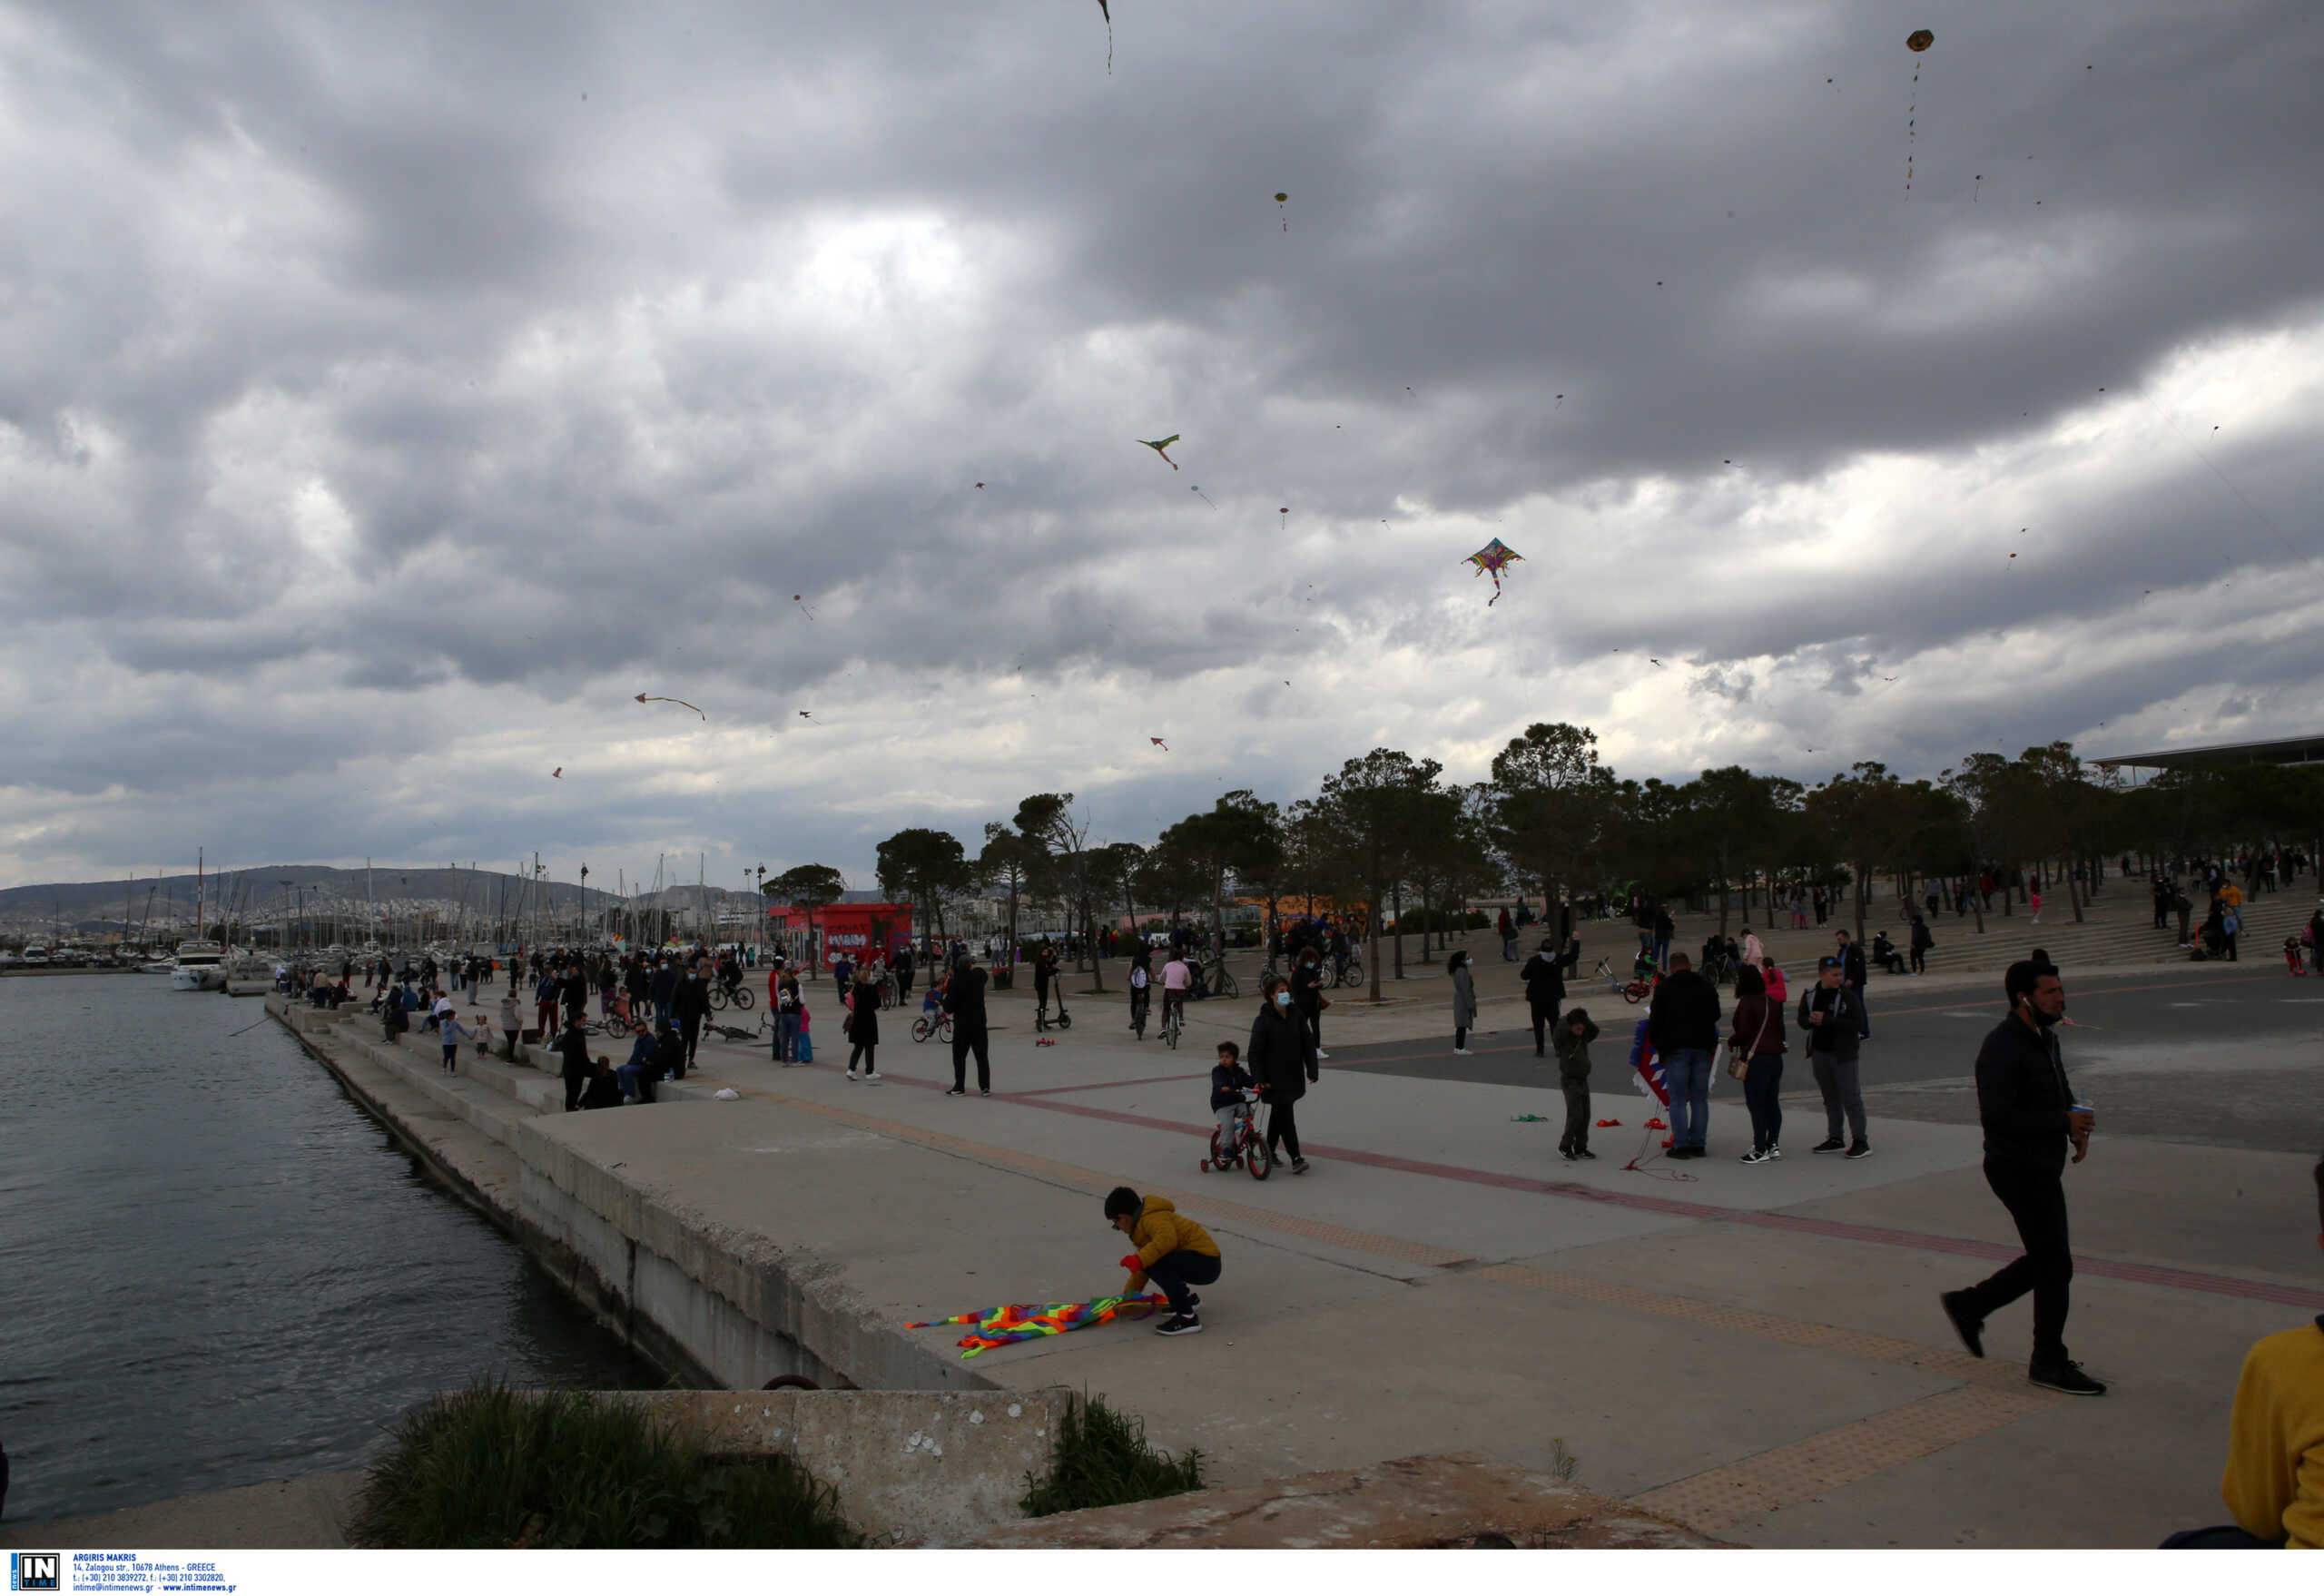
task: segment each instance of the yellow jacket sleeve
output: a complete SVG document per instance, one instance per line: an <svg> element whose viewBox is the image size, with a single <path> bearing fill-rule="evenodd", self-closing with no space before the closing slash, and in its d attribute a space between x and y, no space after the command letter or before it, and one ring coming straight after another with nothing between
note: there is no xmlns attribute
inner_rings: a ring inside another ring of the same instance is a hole
<svg viewBox="0 0 2324 1596"><path fill-rule="evenodd" d="M2286 1539L2295 1548L2324 1547L2324 1331L2305 1327L2261 1340L2247 1355L2232 1408L2228 1459L2221 1487L2224 1501L2239 1526L2266 1540Z"/></svg>

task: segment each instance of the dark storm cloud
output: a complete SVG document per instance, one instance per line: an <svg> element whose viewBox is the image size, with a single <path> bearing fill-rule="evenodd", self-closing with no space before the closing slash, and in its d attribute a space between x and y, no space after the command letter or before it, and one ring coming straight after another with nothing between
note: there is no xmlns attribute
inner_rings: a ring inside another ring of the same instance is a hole
<svg viewBox="0 0 2324 1596"><path fill-rule="evenodd" d="M1093 8L1030 1L959 7L1 5L0 596L14 778L54 809L9 859L106 859L143 825L183 826L172 791L245 792L236 824L339 858L347 835L482 857L524 846L719 848L783 810L785 843L862 863L895 824L1006 813L1024 790L1075 788L1124 836L1247 782L1287 797L1380 739L1476 762L1529 718L1590 718L1639 775L1738 758L1823 774L1827 740L1917 771L1989 736L2297 716L2321 585L2309 555L2324 298L2315 15L2293 4L1955 6L1923 65L1907 201L1904 25L1876 6L1184 5L1120 8L1113 77ZM1460 557L1496 534L1529 556L1491 612ZM694 743L630 712L640 689L716 701ZM620 747L615 772L542 792L537 770ZM84 713L60 719L29 687L67 659ZM1134 441L1181 432L1175 473ZM966 763L927 783L931 741ZM1181 753L1142 760L1148 723Z"/></svg>

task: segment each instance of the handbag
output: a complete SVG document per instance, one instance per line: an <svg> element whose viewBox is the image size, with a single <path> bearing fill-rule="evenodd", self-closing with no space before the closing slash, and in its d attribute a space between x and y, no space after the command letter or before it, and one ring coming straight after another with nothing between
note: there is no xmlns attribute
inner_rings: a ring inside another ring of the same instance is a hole
<svg viewBox="0 0 2324 1596"><path fill-rule="evenodd" d="M1771 1019L1771 1013L1763 1004L1763 1020L1761 1029L1748 1052L1738 1050L1730 1058L1727 1068L1730 1078L1739 1081L1747 1080L1750 1059L1758 1053L1760 1043L1764 1042Z"/></svg>

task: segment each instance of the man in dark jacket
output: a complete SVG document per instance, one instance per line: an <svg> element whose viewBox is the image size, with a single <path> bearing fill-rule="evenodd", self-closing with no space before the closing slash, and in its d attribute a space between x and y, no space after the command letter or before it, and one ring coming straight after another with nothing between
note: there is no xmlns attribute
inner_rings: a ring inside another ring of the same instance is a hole
<svg viewBox="0 0 2324 1596"><path fill-rule="evenodd" d="M1797 1021L1807 1045L1812 1070L1822 1096L1827 1119L1827 1138L1811 1150L1817 1153L1844 1152L1852 1159L1870 1155L1860 1083L1859 1055L1863 1032L1858 997L1845 982L1842 960L1835 954L1818 961L1818 984L1801 993ZM1842 1140L1844 1115L1852 1141Z"/></svg>
<svg viewBox="0 0 2324 1596"><path fill-rule="evenodd" d="M1258 1084L1261 1101L1269 1107L1266 1139L1270 1158L1279 1144L1288 1151L1294 1174L1305 1174L1308 1166L1302 1154L1295 1118L1295 1105L1304 1096L1307 1084L1319 1080L1318 1058L1308 1026L1300 1019L1286 981L1272 975L1264 980L1262 1008L1253 1025L1246 1051L1246 1067Z"/></svg>
<svg viewBox="0 0 2324 1596"><path fill-rule="evenodd" d="M673 1017L672 1007L678 980L678 974L675 962L665 957L658 964L650 979L648 990L655 1010L655 1018L660 1021L669 1021Z"/></svg>
<svg viewBox="0 0 2324 1596"><path fill-rule="evenodd" d="M684 1041L685 1067L693 1068L700 1038L710 1006L710 990L702 964L697 961L675 985L671 1000L672 1014Z"/></svg>
<svg viewBox="0 0 2324 1596"><path fill-rule="evenodd" d="M1982 1331L1989 1315L2031 1291L2034 1296L2034 1349L2028 1374L2033 1384L2070 1394L2099 1395L2107 1390L2068 1356L2062 1333L2068 1313L2073 1267L2062 1177L2071 1146L2073 1163L2084 1159L2095 1115L2077 1103L2065 1074L2054 1030L2065 1009L2062 980L2054 968L2023 960L2005 971L2004 990L2013 1012L1986 1036L1974 1064L1986 1181L2014 1220L2026 1252L1976 1286L1940 1295L1944 1309L1972 1355L1983 1357Z"/></svg>
<svg viewBox="0 0 2324 1596"><path fill-rule="evenodd" d="M1654 990L1648 1020L1649 1042L1664 1064L1669 1097L1672 1160L1707 1157L1708 1109L1713 1054L1718 1047L1722 1013L1718 990L1692 967L1691 958L1682 951L1669 954L1670 971Z"/></svg>
<svg viewBox="0 0 2324 1596"><path fill-rule="evenodd" d="M657 1079L665 1077L674 1080L683 1079L685 1070L685 1052L684 1039L668 1021L658 1021L656 1025L656 1046L654 1057L654 1073Z"/></svg>
<svg viewBox="0 0 2324 1596"><path fill-rule="evenodd" d="M1843 984L1848 988L1853 998L1858 1022L1859 1037L1869 1038L1868 1006L1864 999L1867 975L1867 966L1864 948L1854 944L1848 932L1841 931L1836 933L1837 955L1840 962Z"/></svg>
<svg viewBox="0 0 2324 1596"><path fill-rule="evenodd" d="M971 1052L975 1055L980 1095L990 1095L988 1020L985 1003L986 970L964 960L955 968L946 986L942 1009L953 1017L952 1062L956 1082L947 1096L965 1096L967 1059Z"/></svg>
<svg viewBox="0 0 2324 1596"><path fill-rule="evenodd" d="M1558 1020L1557 1006L1564 1000L1563 963L1557 952L1555 939L1544 939L1538 952L1529 960L1521 971L1528 999L1537 1058L1545 1056L1545 1030Z"/></svg>
<svg viewBox="0 0 2324 1596"><path fill-rule="evenodd" d="M561 1059L561 1074L565 1088L565 1111L576 1111L594 1069L582 1018L575 1016L568 1019L566 1029L556 1040L555 1047Z"/></svg>

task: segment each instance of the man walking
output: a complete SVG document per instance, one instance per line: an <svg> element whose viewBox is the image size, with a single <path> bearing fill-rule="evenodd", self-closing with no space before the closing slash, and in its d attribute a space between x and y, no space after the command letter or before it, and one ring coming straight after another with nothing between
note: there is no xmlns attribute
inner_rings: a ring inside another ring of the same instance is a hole
<svg viewBox="0 0 2324 1596"><path fill-rule="evenodd" d="M1562 969L1553 939L1543 939L1540 951L1527 961L1521 972L1528 999L1537 1058L1545 1057L1545 1032L1558 1021L1558 1008L1566 995Z"/></svg>
<svg viewBox="0 0 2324 1596"><path fill-rule="evenodd" d="M1811 1150L1820 1154L1844 1151L1848 1158L1860 1158L1870 1155L1860 1084L1859 1056L1863 1032L1856 994L1844 983L1842 960L1836 955L1819 960L1817 984L1802 993L1797 1018L1799 1029L1807 1039L1812 1072L1820 1091L1827 1120L1827 1138ZM1853 1140L1843 1141L1843 1118Z"/></svg>
<svg viewBox="0 0 2324 1596"><path fill-rule="evenodd" d="M709 1009L709 988L701 965L698 961L690 966L684 979L677 983L673 992L671 1010L683 1042L685 1069L693 1069L700 1039Z"/></svg>
<svg viewBox="0 0 2324 1596"><path fill-rule="evenodd" d="M1944 1310L1972 1355L1983 1358L1982 1330L1990 1314L2032 1291L2034 1297L2034 1348L2027 1376L2035 1384L2073 1395L2102 1395L2108 1389L2068 1356L2063 1336L2073 1269L2062 1177L2070 1146L2074 1164L2085 1158L2095 1115L2076 1102L2064 1071L2054 1030L2066 1007L2062 981L2053 967L2021 960L2005 971L2004 990L2012 1013L1986 1036L1975 1063L1985 1179L2013 1217L2025 1253L1975 1286L1940 1295Z"/></svg>
<svg viewBox="0 0 2324 1596"><path fill-rule="evenodd" d="M1718 1046L1722 1007L1717 988L1692 969L1690 957L1682 951L1669 954L1670 971L1655 989L1648 1020L1649 1042L1665 1065L1669 1102L1673 1161L1707 1157L1708 1114L1712 1056Z"/></svg>
<svg viewBox="0 0 2324 1596"><path fill-rule="evenodd" d="M990 1067L988 1025L985 1003L986 970L964 961L955 968L946 985L942 1009L953 1016L952 1064L956 1082L947 1096L965 1097L966 1060L972 1050L975 1056L980 1093L990 1096Z"/></svg>

